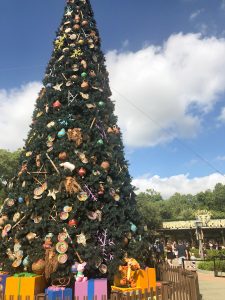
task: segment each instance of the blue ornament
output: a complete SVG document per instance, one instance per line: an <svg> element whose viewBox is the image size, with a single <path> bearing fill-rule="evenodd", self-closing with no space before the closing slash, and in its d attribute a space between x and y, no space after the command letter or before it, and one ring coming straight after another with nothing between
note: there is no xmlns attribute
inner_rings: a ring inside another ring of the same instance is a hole
<svg viewBox="0 0 225 300"><path fill-rule="evenodd" d="M59 119L59 123L64 126L68 126L68 122L65 120L63 120Z"/></svg>
<svg viewBox="0 0 225 300"><path fill-rule="evenodd" d="M71 272L75 274L77 271L77 265L79 264L76 263L72 265L71 268Z"/></svg>
<svg viewBox="0 0 225 300"><path fill-rule="evenodd" d="M18 201L20 204L24 202L24 200L21 196L20 198L19 196Z"/></svg>
<svg viewBox="0 0 225 300"><path fill-rule="evenodd" d="M61 138L64 136L65 136L66 132L66 130L64 128L62 129L58 132L58 137Z"/></svg>
<svg viewBox="0 0 225 300"><path fill-rule="evenodd" d="M130 222L131 226L131 231L135 233L137 230L137 226L135 224L131 223Z"/></svg>

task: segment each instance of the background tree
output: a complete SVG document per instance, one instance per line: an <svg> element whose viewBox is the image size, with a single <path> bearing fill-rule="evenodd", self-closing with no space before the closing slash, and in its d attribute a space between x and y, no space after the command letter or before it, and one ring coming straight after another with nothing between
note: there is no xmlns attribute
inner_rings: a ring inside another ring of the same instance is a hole
<svg viewBox="0 0 225 300"><path fill-rule="evenodd" d="M5 189L10 179L14 176L15 172L15 171L18 167L19 161L19 155L20 157L21 150L19 150L12 152L4 149L0 149L0 204L6 196L6 189Z"/></svg>

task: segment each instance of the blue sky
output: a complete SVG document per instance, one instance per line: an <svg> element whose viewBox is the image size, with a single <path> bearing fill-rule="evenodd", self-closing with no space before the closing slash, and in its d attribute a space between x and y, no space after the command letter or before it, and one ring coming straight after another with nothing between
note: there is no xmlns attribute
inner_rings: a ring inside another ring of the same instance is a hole
<svg viewBox="0 0 225 300"><path fill-rule="evenodd" d="M122 0L91 0L102 41L102 49L106 54L113 96L116 101L120 124L123 130L126 147L126 156L130 163L130 171L137 185L142 189L147 187L161 190L165 197L175 191L195 193L199 189L211 188L217 181L225 182L223 177L215 172L225 173L225 109L223 113L225 90L225 21L225 1L219 0ZM13 149L23 144L31 117L34 100L51 54L53 40L63 13L65 0L40 0L36 1L18 0L0 1L0 33L1 39L0 58L0 113L4 116L0 122L0 147Z"/></svg>

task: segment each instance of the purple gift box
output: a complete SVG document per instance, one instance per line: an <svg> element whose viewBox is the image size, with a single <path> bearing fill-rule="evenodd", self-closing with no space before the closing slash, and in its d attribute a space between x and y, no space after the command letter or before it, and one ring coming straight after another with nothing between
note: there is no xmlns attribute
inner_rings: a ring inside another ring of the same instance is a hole
<svg viewBox="0 0 225 300"><path fill-rule="evenodd" d="M79 298L79 300L83 300L84 297L88 297L88 300L93 300L93 297L96 296L97 298L97 300L102 300L102 296L106 296L106 299L108 299L107 296L107 279L91 279L85 282L75 282L75 297Z"/></svg>

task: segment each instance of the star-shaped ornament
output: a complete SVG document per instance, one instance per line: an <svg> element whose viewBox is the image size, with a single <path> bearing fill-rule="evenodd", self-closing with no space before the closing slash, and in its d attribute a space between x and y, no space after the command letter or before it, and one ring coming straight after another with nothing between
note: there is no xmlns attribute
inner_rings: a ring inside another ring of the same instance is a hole
<svg viewBox="0 0 225 300"><path fill-rule="evenodd" d="M73 11L69 8L68 8L65 14L65 16L72 16Z"/></svg>
<svg viewBox="0 0 225 300"><path fill-rule="evenodd" d="M60 84L55 84L57 85L53 86L53 89L57 91L61 91L61 86L64 84L62 83Z"/></svg>
<svg viewBox="0 0 225 300"><path fill-rule="evenodd" d="M80 235L76 235L77 239L77 243L79 244L83 244L81 245L86 246L86 238L84 234L82 232Z"/></svg>
<svg viewBox="0 0 225 300"><path fill-rule="evenodd" d="M55 201L56 199L56 195L59 191L55 189L51 190L50 191L49 189L48 194L47 196L52 197Z"/></svg>

